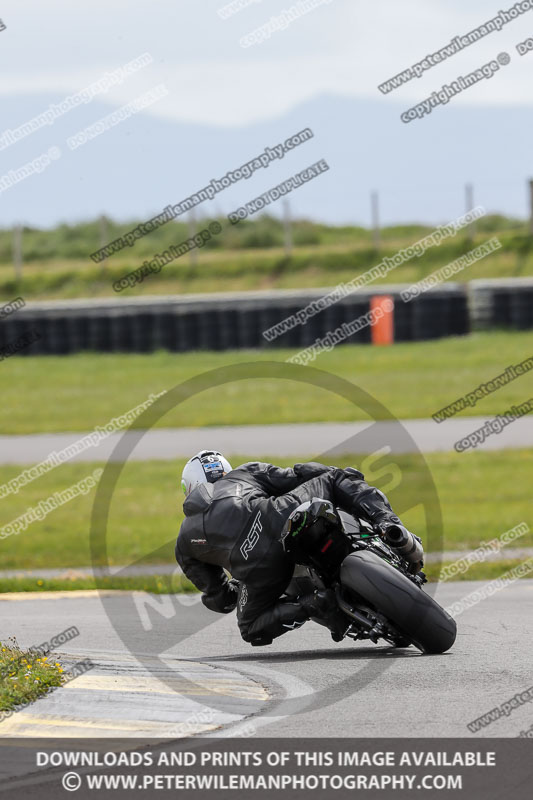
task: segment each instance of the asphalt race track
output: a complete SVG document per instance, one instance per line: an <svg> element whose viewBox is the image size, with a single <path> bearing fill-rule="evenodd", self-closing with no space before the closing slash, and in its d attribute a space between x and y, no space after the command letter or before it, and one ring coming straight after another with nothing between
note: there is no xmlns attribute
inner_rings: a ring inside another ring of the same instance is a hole
<svg viewBox="0 0 533 800"><path fill-rule="evenodd" d="M384 442L392 453L452 451L455 443L482 427L487 421L487 417L465 417L446 421L440 426L430 419L390 421L235 426L150 430L141 437L128 457L132 460L171 459L187 457L205 447L216 448L228 454L256 453L260 456L282 457L301 456L325 452L330 455L343 455L355 453L371 453ZM0 436L0 464L34 464L80 440L87 433L60 433L16 436ZM476 450L497 450L505 448L523 448L533 446L533 417L524 416L478 445ZM101 442L74 456L71 460L90 462L108 459L124 434L112 434ZM124 435L134 437L136 433Z"/></svg>
<svg viewBox="0 0 533 800"><path fill-rule="evenodd" d="M236 735L246 725L245 734L271 737L332 736L405 737L472 737L466 724L531 687L533 580L516 581L458 616L459 638L450 653L427 657L413 648L400 650L350 641L334 645L327 631L311 622L264 648L252 648L240 639L234 614L222 617L209 613L194 598L156 596L163 609L172 600L177 611L173 615L151 612L151 629L147 633L132 605L131 595L116 593L102 598L90 593L22 599L1 599L0 638L11 636L15 627L21 646L36 644L75 624L81 635L56 652L71 660L90 656L101 673L104 668L109 681L92 685L93 708L99 711L100 725L107 719L110 736L121 687L128 682L135 659L146 672L164 656L166 693L172 692L172 708L185 707L195 693L189 669L218 675L215 693L196 691L198 706L209 709L210 697L215 697L216 714L225 713L228 721L209 727L217 729L209 735ZM40 735L46 735L50 711L46 704L53 701L56 715L63 714L64 735L69 735L68 725L81 724L75 701L76 680L70 687L53 692L54 700L41 699L31 706L31 717L40 721ZM516 737L533 726L533 703L526 702L481 730L477 737ZM484 584L463 582L438 585L436 598L445 608ZM139 720L132 697L121 712L122 719ZM179 644L169 642L171 631L182 635ZM157 705L152 705L152 720L157 723ZM126 648L117 631L129 641Z"/></svg>

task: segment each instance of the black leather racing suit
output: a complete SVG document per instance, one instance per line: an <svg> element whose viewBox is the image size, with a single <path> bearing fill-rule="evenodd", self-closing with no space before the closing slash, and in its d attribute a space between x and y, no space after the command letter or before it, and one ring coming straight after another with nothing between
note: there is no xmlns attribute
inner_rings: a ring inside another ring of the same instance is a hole
<svg viewBox="0 0 533 800"><path fill-rule="evenodd" d="M376 524L387 523L401 524L383 493L365 483L363 474L353 468L341 469L311 462L284 469L267 463L251 462L240 466L213 484L202 484L192 491L184 503L185 519L182 524L176 544L176 559L186 575L203 594L202 600L209 609L226 613L235 607L236 591L229 582L224 570L240 582L237 609L238 624L243 639L254 644L270 644L272 639L304 623L309 617L298 603L282 597L292 577L294 565L284 551L280 542L280 533L289 514L300 504L315 497L329 500L336 506Z"/></svg>

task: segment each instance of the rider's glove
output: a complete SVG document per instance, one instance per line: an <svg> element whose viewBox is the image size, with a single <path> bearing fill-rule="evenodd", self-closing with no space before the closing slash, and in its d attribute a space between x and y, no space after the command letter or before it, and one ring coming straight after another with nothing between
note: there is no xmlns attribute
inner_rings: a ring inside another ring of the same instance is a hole
<svg viewBox="0 0 533 800"><path fill-rule="evenodd" d="M238 581L231 579L225 583L221 589L217 593L203 594L202 599L204 606L210 610L220 613L229 613L236 608L238 597Z"/></svg>

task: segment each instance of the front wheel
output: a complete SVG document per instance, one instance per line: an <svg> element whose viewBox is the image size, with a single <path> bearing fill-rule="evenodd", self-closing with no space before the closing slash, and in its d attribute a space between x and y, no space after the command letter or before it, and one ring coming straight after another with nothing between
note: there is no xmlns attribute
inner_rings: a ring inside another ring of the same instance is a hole
<svg viewBox="0 0 533 800"><path fill-rule="evenodd" d="M455 642L457 630L455 620L432 598L399 571L372 552L362 550L346 556L341 566L340 579L342 587L353 595L356 603L357 597L361 598L387 618L401 635L402 645L407 640L426 653L442 653L450 649Z"/></svg>

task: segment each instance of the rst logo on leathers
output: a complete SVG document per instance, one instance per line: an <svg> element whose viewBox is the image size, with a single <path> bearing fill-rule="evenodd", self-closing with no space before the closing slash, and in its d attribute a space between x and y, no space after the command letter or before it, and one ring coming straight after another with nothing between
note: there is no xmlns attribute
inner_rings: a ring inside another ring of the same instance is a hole
<svg viewBox="0 0 533 800"><path fill-rule="evenodd" d="M262 530L261 517L261 513L259 510L253 522L249 532L246 538L241 546L240 551L244 559L247 560L250 553L258 542L259 540L259 535Z"/></svg>

